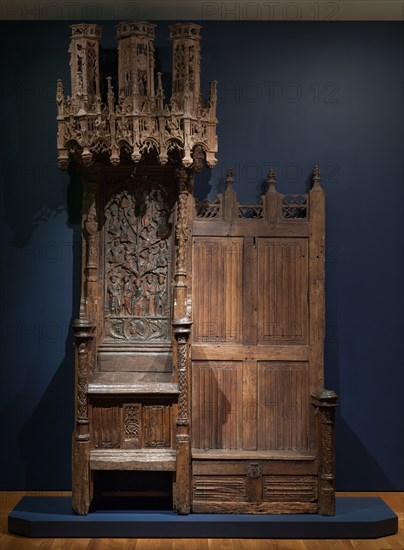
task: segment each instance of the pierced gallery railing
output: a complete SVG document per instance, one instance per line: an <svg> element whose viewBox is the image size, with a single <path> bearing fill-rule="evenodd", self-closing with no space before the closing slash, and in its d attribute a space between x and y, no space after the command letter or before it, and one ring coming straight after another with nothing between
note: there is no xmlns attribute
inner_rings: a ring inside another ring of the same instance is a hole
<svg viewBox="0 0 404 550"><path fill-rule="evenodd" d="M268 185L266 193L262 196L259 203L238 203L236 193L233 188L234 181L233 172L230 168L226 175L226 187L223 193L218 194L215 201L195 199L195 215L196 219L231 221L236 220L256 220L260 219L280 223L287 221L294 221L298 223L309 221L310 192L305 194L282 194L276 191L276 175L272 169L268 172L267 181ZM312 176L313 188L320 186L320 170L317 164L313 170Z"/></svg>

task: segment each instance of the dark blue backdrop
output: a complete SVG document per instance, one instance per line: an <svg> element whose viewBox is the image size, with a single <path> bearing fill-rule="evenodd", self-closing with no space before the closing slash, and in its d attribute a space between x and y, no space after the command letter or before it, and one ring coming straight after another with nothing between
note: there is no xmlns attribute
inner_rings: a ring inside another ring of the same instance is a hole
<svg viewBox="0 0 404 550"><path fill-rule="evenodd" d="M403 490L403 166L403 104L404 30L403 23L293 22L203 22L202 82L218 79L219 161L217 168L198 177L197 195L222 191L226 167L234 167L240 201L256 200L270 165L276 167L280 191L304 192L311 167L317 161L323 169L323 185L327 193L327 292L326 386L340 394L337 422L337 489L342 490ZM1 258L1 418L0 489L70 489L70 441L73 423L73 341L69 326L78 311L80 269L79 184L56 168L56 122L55 91L57 77L69 88L69 30L67 22L4 22L0 24L1 68ZM171 50L166 23L159 22L156 42L159 67L167 79L171 66ZM113 23L104 23L103 47L115 47Z"/></svg>

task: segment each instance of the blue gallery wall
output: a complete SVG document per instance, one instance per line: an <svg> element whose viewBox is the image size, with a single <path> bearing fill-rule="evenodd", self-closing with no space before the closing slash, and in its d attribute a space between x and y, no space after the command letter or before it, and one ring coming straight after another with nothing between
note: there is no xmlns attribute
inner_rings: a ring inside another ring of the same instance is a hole
<svg viewBox="0 0 404 550"><path fill-rule="evenodd" d="M404 490L403 393L403 121L404 28L402 23L294 22L203 22L202 82L218 79L219 163L215 169L198 177L196 194L212 196L223 189L225 170L233 166L240 201L257 200L270 164L278 171L278 190L304 192L314 162L322 167L327 198L327 292L326 385L341 396L337 417L337 489L342 490ZM0 100L1 142L0 149L1 209L0 442L0 490L70 489L70 441L73 424L73 338L68 326L78 311L80 270L79 183L56 168L56 130L55 85L59 77L69 89L68 22L4 22L0 24L1 68ZM159 66L168 81L171 63L171 45L168 39L168 24L159 21L156 42ZM104 23L103 47L115 47L113 23Z"/></svg>

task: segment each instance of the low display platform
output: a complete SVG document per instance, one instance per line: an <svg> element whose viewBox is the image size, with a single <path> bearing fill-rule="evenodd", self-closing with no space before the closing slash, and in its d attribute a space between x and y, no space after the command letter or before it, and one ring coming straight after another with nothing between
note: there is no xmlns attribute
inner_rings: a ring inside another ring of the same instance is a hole
<svg viewBox="0 0 404 550"><path fill-rule="evenodd" d="M98 509L85 516L75 515L72 510L70 497L24 497L8 516L8 529L10 533L36 538L70 538L74 537L89 538L250 538L280 538L284 539L323 538L351 538L377 538L395 534L398 529L398 517L379 497L337 497L336 515L331 517L307 514L268 515L238 514L193 514L181 516L170 510L134 510L116 509L112 510Z"/></svg>

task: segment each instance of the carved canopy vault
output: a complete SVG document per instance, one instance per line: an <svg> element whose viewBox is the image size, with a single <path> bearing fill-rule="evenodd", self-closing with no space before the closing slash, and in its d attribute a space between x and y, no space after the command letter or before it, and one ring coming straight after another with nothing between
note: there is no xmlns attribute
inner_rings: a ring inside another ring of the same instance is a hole
<svg viewBox="0 0 404 550"><path fill-rule="evenodd" d="M282 195L276 191L274 172L270 171L267 192L259 204L238 204L232 174L228 173L226 191L214 202L196 202L192 195L194 171L216 165L216 82L211 83L209 102L202 102L200 86L200 26L191 23L170 25L173 54L171 96L166 104L162 73L155 74L154 25L140 20L117 24L118 56L117 74L108 75L106 88L100 78L100 25L90 24L71 25L71 95L65 97L61 80L57 83L58 163L63 170L70 166L80 174L83 187L82 287L79 318L72 322L76 337L75 426L73 437L73 509L82 515L117 482L114 493L129 495L136 501L144 494L167 493L176 512L287 512L334 513L334 452L333 423L336 395L323 389L324 295L324 196L316 166L311 191L304 195Z"/></svg>

